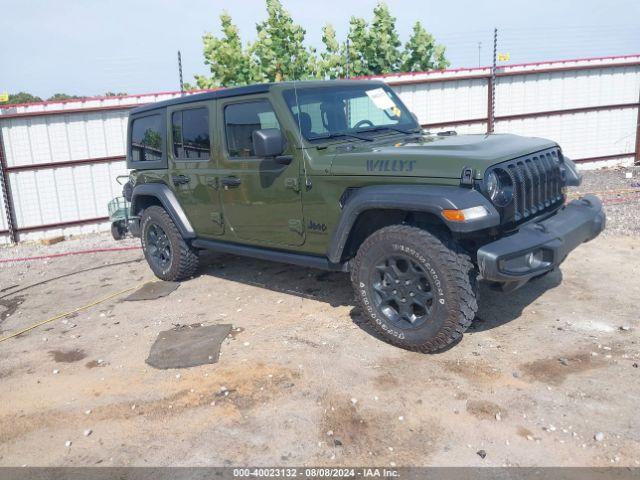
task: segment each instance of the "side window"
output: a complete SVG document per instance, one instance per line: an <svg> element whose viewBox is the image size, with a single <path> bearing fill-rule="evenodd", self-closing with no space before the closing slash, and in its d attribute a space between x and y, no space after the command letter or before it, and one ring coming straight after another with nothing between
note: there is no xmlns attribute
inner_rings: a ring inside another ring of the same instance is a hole
<svg viewBox="0 0 640 480"><path fill-rule="evenodd" d="M225 107L224 114L227 149L230 157L241 158L253 157L255 154L253 146L252 135L255 130L267 128L280 128L279 124L274 111L268 100L261 100L260 101L232 104Z"/></svg>
<svg viewBox="0 0 640 480"><path fill-rule="evenodd" d="M207 107L202 108L188 109L172 113L173 151L174 156L179 159L186 159L209 160L210 154L209 117Z"/></svg>
<svg viewBox="0 0 640 480"><path fill-rule="evenodd" d="M132 121L131 134L131 158L133 162L158 161L162 159L162 144L163 140L162 131L162 122L160 114L156 114L138 118Z"/></svg>

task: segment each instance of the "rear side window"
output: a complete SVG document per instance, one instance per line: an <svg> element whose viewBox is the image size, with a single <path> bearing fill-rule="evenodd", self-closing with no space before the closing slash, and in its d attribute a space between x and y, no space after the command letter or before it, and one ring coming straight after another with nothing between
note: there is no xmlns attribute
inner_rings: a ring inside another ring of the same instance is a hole
<svg viewBox="0 0 640 480"><path fill-rule="evenodd" d="M157 161L162 160L163 149L162 146L163 141L162 130L162 119L160 114L154 114L133 120L131 126L131 160L134 162Z"/></svg>
<svg viewBox="0 0 640 480"><path fill-rule="evenodd" d="M207 107L205 107L173 112L172 117L173 147L173 154L178 159L185 159L208 160L210 156L209 116Z"/></svg>
<svg viewBox="0 0 640 480"><path fill-rule="evenodd" d="M267 100L257 101L227 105L224 112L227 147L230 157L240 158L253 157L255 154L253 146L252 135L255 130L270 128L281 128L271 105Z"/></svg>

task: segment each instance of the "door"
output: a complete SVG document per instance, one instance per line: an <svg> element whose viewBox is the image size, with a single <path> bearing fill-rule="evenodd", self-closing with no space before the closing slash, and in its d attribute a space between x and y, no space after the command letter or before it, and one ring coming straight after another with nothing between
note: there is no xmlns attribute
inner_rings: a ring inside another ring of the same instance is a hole
<svg viewBox="0 0 640 480"><path fill-rule="evenodd" d="M224 130L220 177L223 212L227 228L226 236L233 240L243 240L268 245L296 246L304 243L304 236L302 206L299 184L299 164L294 153L293 145L285 146L285 155L292 155L289 165L277 162L274 158L261 158L256 156L253 147L252 134L255 130L267 128L281 128L276 113L267 97L257 96L248 101L218 100L219 110L219 121Z"/></svg>
<svg viewBox="0 0 640 480"><path fill-rule="evenodd" d="M169 133L169 182L198 237L208 237L220 235L225 232L216 173L217 163L215 130L213 125L215 118L215 101L207 101L169 107L167 121Z"/></svg>

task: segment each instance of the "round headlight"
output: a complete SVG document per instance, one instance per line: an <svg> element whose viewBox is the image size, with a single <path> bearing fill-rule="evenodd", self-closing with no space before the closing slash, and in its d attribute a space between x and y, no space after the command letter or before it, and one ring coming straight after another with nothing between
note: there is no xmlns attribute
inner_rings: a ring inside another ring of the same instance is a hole
<svg viewBox="0 0 640 480"><path fill-rule="evenodd" d="M495 172L491 172L487 177L486 186L488 195L493 202L496 196L499 191L499 180L497 175Z"/></svg>
<svg viewBox="0 0 640 480"><path fill-rule="evenodd" d="M486 182L486 189L489 196L494 205L501 207L507 206L511 201L513 197L513 185L510 177L503 169L495 169L487 175Z"/></svg>

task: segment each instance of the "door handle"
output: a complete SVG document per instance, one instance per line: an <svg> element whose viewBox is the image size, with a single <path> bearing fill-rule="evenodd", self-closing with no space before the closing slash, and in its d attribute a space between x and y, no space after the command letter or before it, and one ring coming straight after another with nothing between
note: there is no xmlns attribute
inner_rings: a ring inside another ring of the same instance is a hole
<svg viewBox="0 0 640 480"><path fill-rule="evenodd" d="M175 186L176 185L181 185L189 183L191 179L187 176L183 175L174 175L176 174L172 175L172 180Z"/></svg>
<svg viewBox="0 0 640 480"><path fill-rule="evenodd" d="M231 176L230 177L226 177L222 178L221 182L224 187L227 188L232 188L240 186L241 182L240 178L235 177Z"/></svg>

